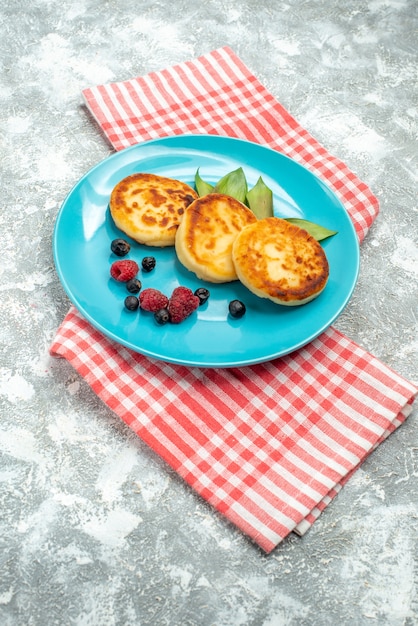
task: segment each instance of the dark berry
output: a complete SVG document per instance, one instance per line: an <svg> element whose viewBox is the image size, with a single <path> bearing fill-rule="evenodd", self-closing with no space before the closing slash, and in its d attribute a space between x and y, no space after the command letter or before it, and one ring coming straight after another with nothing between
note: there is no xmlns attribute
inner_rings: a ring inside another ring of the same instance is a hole
<svg viewBox="0 0 418 626"><path fill-rule="evenodd" d="M128 242L123 239L119 238L115 239L111 242L111 251L116 255L120 257L126 256L129 252L130 250L130 245Z"/></svg>
<svg viewBox="0 0 418 626"><path fill-rule="evenodd" d="M139 305L139 300L136 296L130 295L132 296L127 296L124 301L125 307L130 311L135 311L138 309Z"/></svg>
<svg viewBox="0 0 418 626"><path fill-rule="evenodd" d="M165 308L161 308L163 309L160 309L154 313L154 318L157 324L162 325L167 324L170 320L170 316L168 310Z"/></svg>
<svg viewBox="0 0 418 626"><path fill-rule="evenodd" d="M139 292L141 289L142 285L140 280L136 278L133 278L126 283L126 287L129 292L134 294Z"/></svg>
<svg viewBox="0 0 418 626"><path fill-rule="evenodd" d="M194 295L198 297L200 301L200 305L203 305L208 299L210 295L210 293L208 289L202 287L195 290Z"/></svg>
<svg viewBox="0 0 418 626"><path fill-rule="evenodd" d="M152 256L147 256L142 259L141 265L144 272L148 272L152 271L155 267L156 263L156 259Z"/></svg>
<svg viewBox="0 0 418 626"><path fill-rule="evenodd" d="M110 271L111 277L120 282L127 282L135 277L139 270L139 266L135 261L131 260L119 260L111 264Z"/></svg>
<svg viewBox="0 0 418 626"><path fill-rule="evenodd" d="M234 300L229 303L229 312L232 317L236 318L240 318L245 314L246 310L244 303L238 300Z"/></svg>

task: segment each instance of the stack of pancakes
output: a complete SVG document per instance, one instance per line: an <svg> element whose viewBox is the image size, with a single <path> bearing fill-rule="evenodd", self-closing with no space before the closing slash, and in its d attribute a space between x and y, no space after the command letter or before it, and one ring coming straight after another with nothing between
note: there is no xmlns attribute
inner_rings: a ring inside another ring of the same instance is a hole
<svg viewBox="0 0 418 626"><path fill-rule="evenodd" d="M274 217L258 219L250 209L230 196L214 192L199 198L194 189L179 181L150 174L134 174L119 182L112 192L110 200L110 211L117 227L138 242L152 246L165 246L174 245L178 259L185 267L201 279L214 283L224 283L239 279L250 291L262 298L266 298L278 304L290 306L305 304L319 295L325 287L329 276L328 261L320 244L305 230L280 218Z"/></svg>

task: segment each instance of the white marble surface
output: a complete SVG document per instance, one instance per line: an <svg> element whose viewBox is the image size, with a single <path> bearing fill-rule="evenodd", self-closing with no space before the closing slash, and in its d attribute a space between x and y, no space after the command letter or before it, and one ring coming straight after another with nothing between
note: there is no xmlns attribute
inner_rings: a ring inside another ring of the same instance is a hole
<svg viewBox="0 0 418 626"><path fill-rule="evenodd" d="M292 535L267 557L195 495L98 400L67 363L49 359L48 346L69 305L54 269L51 248L53 224L61 203L78 178L112 151L82 106L81 89L98 83L129 78L229 45L299 121L371 186L381 202L381 214L362 247L361 275L353 299L336 326L403 375L418 379L417 304L418 300L417 131L417 49L418 3L414 0L240 0L148 0L32 0L3 0L0 7L0 139L1 143L0 266L0 454L0 625L5 626L288 626L359 625L412 626L418 623L418 461L417 410L364 464L304 538Z"/></svg>

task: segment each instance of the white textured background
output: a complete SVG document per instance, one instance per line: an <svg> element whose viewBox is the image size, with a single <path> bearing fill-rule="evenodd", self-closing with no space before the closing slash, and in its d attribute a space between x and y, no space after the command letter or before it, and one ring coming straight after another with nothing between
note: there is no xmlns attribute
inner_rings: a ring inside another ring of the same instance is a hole
<svg viewBox="0 0 418 626"><path fill-rule="evenodd" d="M334 154L344 160L372 189L381 202L381 214L362 247L361 275L353 299L335 326L408 378L418 379L418 334L417 95L418 3L414 0L240 0L139 0L3 0L0 7L0 179L0 338L0 626L292 626L355 625L413 626L418 623L418 464L417 410L367 461L303 539L291 536L267 557L200 500L97 399L67 363L48 358L48 346L69 305L53 266L50 240L60 204L79 177L112 151L81 105L81 89L98 83L126 79L229 45L293 115Z"/></svg>

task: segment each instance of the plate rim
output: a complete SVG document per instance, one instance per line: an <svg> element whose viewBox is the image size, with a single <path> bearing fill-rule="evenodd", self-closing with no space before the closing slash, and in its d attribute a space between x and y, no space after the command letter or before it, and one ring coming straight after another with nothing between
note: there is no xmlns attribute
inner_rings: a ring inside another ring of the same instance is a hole
<svg viewBox="0 0 418 626"><path fill-rule="evenodd" d="M190 367L207 368L229 368L249 366L267 362L291 354L312 342L332 325L345 309L352 296L358 281L360 266L360 247L354 224L347 210L340 199L325 181L303 164L283 153L268 146L240 138L214 134L186 133L159 137L138 143L114 152L100 160L83 174L73 185L65 197L56 216L52 237L53 257L55 266L60 282L70 301L76 309L94 328L119 345L123 346L156 361ZM142 348L118 336L95 319L78 300L74 295L62 270L59 260L58 241L59 225L69 201L74 192L95 172L110 162L122 158L124 154L134 151L141 150L151 145L175 142L183 139L194 140L225 141L240 144L246 144L283 158L305 171L311 177L332 196L334 201L342 208L347 218L347 223L353 237L355 257L355 267L352 283L348 290L347 294L329 320L324 323L313 333L297 342L289 349L278 351L273 351L267 355L245 359L224 360L216 362L205 362L184 358L175 358Z"/></svg>

